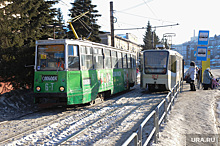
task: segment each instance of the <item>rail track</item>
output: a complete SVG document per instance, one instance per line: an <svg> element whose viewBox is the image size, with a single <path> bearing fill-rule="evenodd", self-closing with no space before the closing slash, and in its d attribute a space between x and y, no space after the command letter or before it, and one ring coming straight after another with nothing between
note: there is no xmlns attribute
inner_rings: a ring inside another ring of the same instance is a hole
<svg viewBox="0 0 220 146"><path fill-rule="evenodd" d="M68 108L67 111L64 111L64 114L59 114L59 110L57 113L58 114L54 116L52 112L51 116L52 115L51 117L49 112L49 116L46 115L41 111L38 111L26 114L16 118L11 119L7 121L4 121L0 123L0 132L3 136L4 134L5 133L9 132L6 130L6 129L10 129L14 131L13 133L10 132L12 134L5 134L7 137L1 136L0 141L0 145L10 143L8 142L14 141L31 133L40 129L41 129L46 126L55 123L55 122L63 119L67 119L70 117L74 117L76 121L82 119L80 118L86 117L96 111L99 110L104 107L107 106L113 103L109 100L108 100L101 104L96 104L89 106L85 106L74 108ZM24 125L21 123L25 123L26 126L22 127L23 129L18 132L17 131L17 125ZM30 119L32 118L36 118L36 120L29 123L29 122L24 119ZM118 99L119 98L124 95L119 95ZM60 112L63 112L61 109ZM132 91L133 90L129 91L132 92Z"/></svg>
<svg viewBox="0 0 220 146"><path fill-rule="evenodd" d="M107 114L103 115L100 119L97 119L97 120L93 122L88 125L85 125L84 128L80 129L77 131L69 135L66 139L62 140L63 141L57 144L60 145L70 145L74 144L75 139L77 139L77 137L83 137L83 135L88 135L88 133L90 133L98 129L105 124L107 124L111 123L112 120L115 120L113 125L120 122L121 121L127 117L133 112L135 111L143 105L137 105L136 107L129 109L126 107L130 105L122 105L119 107L117 107L113 110ZM109 128L111 127L106 127ZM123 112L123 116L122 114Z"/></svg>
<svg viewBox="0 0 220 146"><path fill-rule="evenodd" d="M140 92L139 88L123 94L120 94L114 97L108 99L102 103L89 106L85 106L65 111L56 115L42 115L36 116L34 121L32 120L30 122L25 120L14 121L9 122L11 127L15 127L16 130L16 125L27 125L20 130L1 138L0 141L0 145L8 144L17 145L42 145L40 144L52 145L74 143L73 139L77 137L78 141L74 141L78 144L81 143L79 137L83 137L83 135L87 135L88 133L92 133L98 129L103 129L102 125L108 125L107 128L109 132L114 130L114 126L116 126L131 115L133 113L139 109L140 111L147 107L147 103L153 103L155 105L160 101L162 97L154 98L149 97L152 96L158 96L156 95L147 95L148 97L143 97L147 94ZM3 123L0 125L0 129L7 128L8 123ZM33 115L31 115L22 118L25 119L34 119ZM99 137L104 134L98 133ZM147 102L144 105L143 102ZM104 135L107 135L106 131ZM97 140L100 138L96 138L96 142ZM89 142L89 140L86 141Z"/></svg>

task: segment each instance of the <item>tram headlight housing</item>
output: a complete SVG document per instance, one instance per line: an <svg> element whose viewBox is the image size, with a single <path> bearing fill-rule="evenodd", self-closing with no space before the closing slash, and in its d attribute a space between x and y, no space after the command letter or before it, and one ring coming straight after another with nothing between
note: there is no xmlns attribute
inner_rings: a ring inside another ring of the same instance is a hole
<svg viewBox="0 0 220 146"><path fill-rule="evenodd" d="M40 92L41 91L41 87L37 86L36 89L36 91Z"/></svg>
<svg viewBox="0 0 220 146"><path fill-rule="evenodd" d="M59 89L62 93L65 89L62 85Z"/></svg>

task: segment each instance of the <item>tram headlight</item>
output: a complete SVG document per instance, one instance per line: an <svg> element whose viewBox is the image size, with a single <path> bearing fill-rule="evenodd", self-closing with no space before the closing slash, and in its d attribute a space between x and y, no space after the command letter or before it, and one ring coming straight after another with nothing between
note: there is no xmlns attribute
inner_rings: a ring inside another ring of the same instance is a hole
<svg viewBox="0 0 220 146"><path fill-rule="evenodd" d="M41 89L38 85L36 88L36 91L40 92L41 90Z"/></svg>
<svg viewBox="0 0 220 146"><path fill-rule="evenodd" d="M59 88L61 92L62 92L66 89L62 86Z"/></svg>

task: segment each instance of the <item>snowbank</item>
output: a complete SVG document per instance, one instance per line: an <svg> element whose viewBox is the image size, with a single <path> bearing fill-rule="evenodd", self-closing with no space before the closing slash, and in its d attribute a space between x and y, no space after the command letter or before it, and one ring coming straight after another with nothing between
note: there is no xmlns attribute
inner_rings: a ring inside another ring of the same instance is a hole
<svg viewBox="0 0 220 146"><path fill-rule="evenodd" d="M28 113L33 111L37 108L35 104L34 106L34 98L32 92L29 90L13 90L13 91L0 95L0 122L3 121L12 119Z"/></svg>

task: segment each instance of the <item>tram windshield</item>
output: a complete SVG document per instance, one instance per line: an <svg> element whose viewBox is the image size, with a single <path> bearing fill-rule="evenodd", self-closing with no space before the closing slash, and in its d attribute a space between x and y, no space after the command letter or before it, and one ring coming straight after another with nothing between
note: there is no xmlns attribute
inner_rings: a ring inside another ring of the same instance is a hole
<svg viewBox="0 0 220 146"><path fill-rule="evenodd" d="M146 51L148 52L144 52L144 70L146 74L166 74L167 68L167 66L168 54L169 56L168 52L158 51Z"/></svg>
<svg viewBox="0 0 220 146"><path fill-rule="evenodd" d="M64 45L39 45L37 49L37 70L64 70L64 62L65 64L64 55Z"/></svg>

